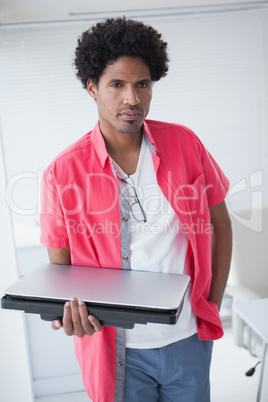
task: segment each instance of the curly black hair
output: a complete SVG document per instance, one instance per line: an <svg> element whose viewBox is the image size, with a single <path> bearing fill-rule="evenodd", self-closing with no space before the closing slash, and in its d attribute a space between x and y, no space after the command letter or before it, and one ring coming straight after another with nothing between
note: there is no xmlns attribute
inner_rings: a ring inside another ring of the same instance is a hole
<svg viewBox="0 0 268 402"><path fill-rule="evenodd" d="M108 64L112 64L114 61L123 56L136 57L140 57L149 67L152 81L154 82L167 75L168 67L167 43L161 39L161 34L156 31L152 26L145 25L141 22L129 19L125 17L107 19L103 22L100 22L86 31L82 33L78 40L78 46L76 47L74 63L77 71L76 75L81 81L84 88L87 88L87 80L90 79L97 85L101 76Z"/></svg>

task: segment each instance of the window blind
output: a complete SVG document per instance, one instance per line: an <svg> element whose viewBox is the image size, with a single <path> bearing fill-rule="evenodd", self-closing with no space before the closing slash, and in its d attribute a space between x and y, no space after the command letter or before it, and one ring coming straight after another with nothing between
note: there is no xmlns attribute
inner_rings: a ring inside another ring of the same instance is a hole
<svg viewBox="0 0 268 402"><path fill-rule="evenodd" d="M250 201L250 175L257 171L267 172L267 10L244 11L182 16L143 18L144 22L152 25L162 33L169 45L170 67L169 75L154 85L154 96L148 118L180 123L194 130L214 156L230 179L232 186L243 179L247 181L247 193L236 194L231 201L232 208L240 209L247 208ZM14 180L11 187L15 211L14 221L38 219L38 214L29 216L30 211L38 206L38 193L36 173L43 170L57 153L94 127L97 120L97 107L76 78L73 65L74 51L78 36L95 21L81 22L38 24L15 26L0 26L0 109L8 178ZM263 197L267 205L267 193ZM17 212L25 210L25 216Z"/></svg>

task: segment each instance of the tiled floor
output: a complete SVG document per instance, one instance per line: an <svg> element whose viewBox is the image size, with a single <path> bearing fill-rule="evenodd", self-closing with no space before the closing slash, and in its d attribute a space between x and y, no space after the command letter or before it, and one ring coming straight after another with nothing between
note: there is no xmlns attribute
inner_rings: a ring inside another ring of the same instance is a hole
<svg viewBox="0 0 268 402"><path fill-rule="evenodd" d="M245 372L257 363L258 359L253 357L245 350L234 345L233 341L231 327L225 328L225 336L214 343L214 350L211 371L211 376L212 402L256 402L257 388L260 371L260 366L258 366L256 372L253 377L246 377ZM90 402L90 400L84 392L62 395L40 398L36 399L36 402ZM264 376L264 381L261 402L268 402L268 359Z"/></svg>

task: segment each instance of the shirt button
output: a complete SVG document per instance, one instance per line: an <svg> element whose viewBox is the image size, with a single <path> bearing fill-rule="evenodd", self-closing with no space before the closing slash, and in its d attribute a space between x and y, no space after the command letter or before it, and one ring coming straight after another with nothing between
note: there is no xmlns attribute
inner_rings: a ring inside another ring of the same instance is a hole
<svg viewBox="0 0 268 402"><path fill-rule="evenodd" d="M127 219L129 218L125 217L123 218L123 222L127 222L129 220Z"/></svg>
<svg viewBox="0 0 268 402"><path fill-rule="evenodd" d="M128 256L124 256L123 258L126 262L128 260Z"/></svg>
<svg viewBox="0 0 268 402"><path fill-rule="evenodd" d="M116 364L120 367L123 366L123 362L121 361L120 361Z"/></svg>

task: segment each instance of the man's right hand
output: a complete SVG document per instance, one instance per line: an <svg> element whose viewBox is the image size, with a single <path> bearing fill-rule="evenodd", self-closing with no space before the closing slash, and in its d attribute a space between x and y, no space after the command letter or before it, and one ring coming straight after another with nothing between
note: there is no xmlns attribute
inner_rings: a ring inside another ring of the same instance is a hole
<svg viewBox="0 0 268 402"><path fill-rule="evenodd" d="M72 336L74 335L81 339L85 335L91 336L96 332L102 331L102 325L93 315L89 315L84 301L79 300L78 301L76 297L72 297L70 301L65 303L64 309L64 313L62 322L59 320L54 320L51 325L54 330L58 330L63 326L64 331L67 336Z"/></svg>

